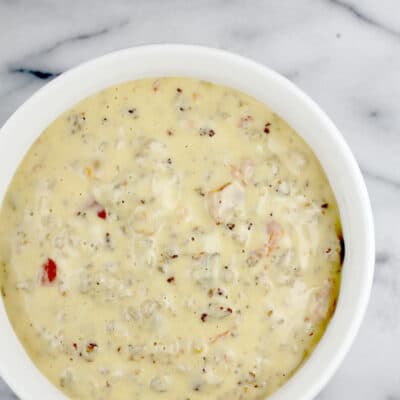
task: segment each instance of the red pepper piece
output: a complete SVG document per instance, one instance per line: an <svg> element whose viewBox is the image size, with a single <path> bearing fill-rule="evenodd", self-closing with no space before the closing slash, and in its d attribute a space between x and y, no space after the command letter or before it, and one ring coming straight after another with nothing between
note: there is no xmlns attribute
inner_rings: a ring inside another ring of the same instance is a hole
<svg viewBox="0 0 400 400"><path fill-rule="evenodd" d="M43 273L41 279L41 283L44 284L48 282L52 282L56 279L57 275L57 265L54 260L50 259L49 257L47 261L43 266Z"/></svg>
<svg viewBox="0 0 400 400"><path fill-rule="evenodd" d="M107 217L107 213L105 209L103 209L97 212L97 216L102 219L106 219Z"/></svg>

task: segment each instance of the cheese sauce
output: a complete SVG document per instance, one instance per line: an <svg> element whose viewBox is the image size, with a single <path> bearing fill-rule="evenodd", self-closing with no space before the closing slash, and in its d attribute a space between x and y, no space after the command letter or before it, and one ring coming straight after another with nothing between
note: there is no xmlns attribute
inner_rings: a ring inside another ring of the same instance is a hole
<svg viewBox="0 0 400 400"><path fill-rule="evenodd" d="M1 290L11 323L33 361L45 376L72 399L160 399L183 400L210 399L263 399L287 381L317 344L334 310L339 286L342 252L338 209L326 177L311 150L287 124L263 104L236 90L188 78L144 79L115 86L82 101L51 124L31 148L14 177L4 201L0 216L0 246Z"/></svg>

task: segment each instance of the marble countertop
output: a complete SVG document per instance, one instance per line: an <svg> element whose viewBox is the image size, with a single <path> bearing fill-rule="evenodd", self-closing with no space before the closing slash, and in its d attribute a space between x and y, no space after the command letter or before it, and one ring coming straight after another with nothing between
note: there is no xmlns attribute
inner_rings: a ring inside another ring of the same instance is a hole
<svg viewBox="0 0 400 400"><path fill-rule="evenodd" d="M170 42L201 44L230 50L254 59L271 67L286 76L313 97L336 123L358 159L369 189L375 218L377 243L376 273L370 305L360 332L350 352L334 377L319 396L317 400L355 399L372 400L400 400L400 371L398 361L400 357L400 253L399 238L393 229L400 224L400 2L396 0L257 0L245 2L241 0L171 0L125 1L100 2L96 0L0 0L0 126L11 113L36 90L56 75L81 62L114 50L139 44ZM0 379L0 400L7 400L16 398Z"/></svg>

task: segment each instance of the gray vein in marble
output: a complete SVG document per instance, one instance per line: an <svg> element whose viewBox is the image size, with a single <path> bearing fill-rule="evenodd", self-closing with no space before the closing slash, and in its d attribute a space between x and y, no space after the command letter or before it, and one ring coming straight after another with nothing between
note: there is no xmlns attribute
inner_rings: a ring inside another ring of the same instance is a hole
<svg viewBox="0 0 400 400"><path fill-rule="evenodd" d="M104 27L92 32L79 34L56 42L51 46L35 54L35 56L41 56L47 54L56 49L66 44L69 44L78 41L93 39L98 37L109 33L122 27L127 25L129 23L129 19L124 19L124 20L106 27Z"/></svg>
<svg viewBox="0 0 400 400"><path fill-rule="evenodd" d="M396 271L396 257L384 251L379 251L376 256L376 267L374 275L374 284L378 284L385 287L387 291L393 290L397 291L397 289L400 285L399 279L393 279L392 276Z"/></svg>
<svg viewBox="0 0 400 400"><path fill-rule="evenodd" d="M125 19L116 23L89 33L83 33L67 38L57 41L50 46L26 57L27 58L34 59L48 54L67 44L76 43L74 42L89 40L109 33L129 24L129 19ZM15 74L21 74L30 75L41 80L48 80L56 77L62 73L62 71L52 71L49 69L39 69L26 65L21 62L19 66L15 66L20 63L16 63L8 68L8 72Z"/></svg>
<svg viewBox="0 0 400 400"><path fill-rule="evenodd" d="M389 253L381 251L378 251L376 254L376 265L382 265L386 264L391 260L391 256Z"/></svg>
<svg viewBox="0 0 400 400"><path fill-rule="evenodd" d="M380 175L372 172L362 167L361 168L362 174L363 174L365 178L374 180L389 185L393 188L398 189L400 189L400 181L397 180L389 177Z"/></svg>
<svg viewBox="0 0 400 400"><path fill-rule="evenodd" d="M236 40L240 40L248 43L248 41L252 41L258 39L259 37L262 33L260 30L253 26L242 26L240 27L235 27L230 31L231 37L235 39Z"/></svg>
<svg viewBox="0 0 400 400"><path fill-rule="evenodd" d="M368 115L370 116L368 117L374 118L378 118L380 114L381 113L377 110L372 110L370 111L369 111Z"/></svg>
<svg viewBox="0 0 400 400"><path fill-rule="evenodd" d="M28 68L24 67L19 67L21 68L10 68L9 71L11 73L19 73L31 75L39 79L43 80L47 80L55 77L61 74L61 72L53 72L35 69Z"/></svg>
<svg viewBox="0 0 400 400"><path fill-rule="evenodd" d="M79 41L84 41L99 37L108 34L125 26L129 24L130 20L128 19L125 19L113 24L96 30L92 32L85 33L81 33L71 37L56 41L55 43L48 47L44 49L38 51L26 57L27 58L33 58L33 59L44 56L61 47L67 44L72 44ZM21 69L26 69L23 67L9 67L14 70Z"/></svg>
<svg viewBox="0 0 400 400"><path fill-rule="evenodd" d="M281 74L289 80L291 81L295 81L300 75L300 72L298 71L291 71L289 72L281 72Z"/></svg>
<svg viewBox="0 0 400 400"><path fill-rule="evenodd" d="M359 8L352 5L342 0L327 0L331 3L347 11L353 15L353 16L367 24L373 26L378 29L399 39L400 39L400 31L391 28L385 25L380 22L373 19L369 16L362 12Z"/></svg>

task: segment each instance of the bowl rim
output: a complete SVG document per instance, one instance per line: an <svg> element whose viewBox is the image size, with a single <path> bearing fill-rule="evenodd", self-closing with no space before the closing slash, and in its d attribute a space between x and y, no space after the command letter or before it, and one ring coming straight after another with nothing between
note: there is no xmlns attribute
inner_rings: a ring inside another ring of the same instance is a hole
<svg viewBox="0 0 400 400"><path fill-rule="evenodd" d="M202 62L213 59L217 65L221 65L249 73L247 79L252 80L252 73L256 78L252 84L256 85L257 79L264 79L292 98L323 127L323 133L333 146L344 165L342 170L348 173L347 179L352 182L352 196L358 200L358 205L347 205L358 216L360 240L359 248L364 252L355 255L364 271L360 272L359 292L353 307L354 317L342 328L337 327L338 323L337 310L324 335L311 356L297 372L276 392L270 396L268 400L288 400L294 398L301 400L310 400L318 394L339 367L354 340L366 311L371 291L374 269L375 250L374 227L371 207L366 187L361 172L355 159L341 134L326 114L312 99L291 82L273 70L248 58L223 50L204 46L177 44L154 44L133 47L109 53L105 55L85 62L67 71L45 85L25 101L9 118L0 130L0 157L10 143L15 142L27 150L34 139L23 140L18 137L10 138L22 123L23 118L33 119L32 110L37 109L47 97L52 97L56 91L65 88L68 83L75 82L75 95L70 98L70 106L88 95L80 96L78 84L81 75L85 75L99 67L112 67L118 61L138 57L146 57L150 60L170 55L181 56L189 63L196 58ZM10 364L8 356L4 362L0 356L0 374L14 392L23 400L34 399L38 384L49 393L50 397L46 395L45 399L66 398L34 367L35 371L31 371L33 364L21 367L19 372L29 370L28 381L22 385L15 366ZM11 346L19 346L19 351L23 351L14 331L10 331L4 316L4 305L1 298L0 305L0 324L4 322L6 333L0 333L0 354L6 351L7 344L1 340L4 335L9 341ZM330 345L325 336L333 329L344 329L343 335L337 342L338 348L323 352ZM313 363L317 367L316 357L326 357L324 367L315 378L316 368L309 368ZM0 204L8 185L0 182ZM229 85L255 96L258 89L250 92L239 85ZM222 78L208 79L223 85ZM318 152L306 141L319 159ZM151 75L137 75L132 80ZM105 87L97 85L97 92ZM334 192L336 183L330 182ZM274 104L267 103L276 112ZM30 381L37 378L36 386ZM43 123L40 115L37 124ZM16 358L21 357L27 360L19 352ZM32 138L38 137L38 133L33 133ZM191 73L186 75L183 71L184 76L195 76ZM122 79L114 84L128 80ZM172 76L167 72L163 76ZM358 267L349 262L351 267ZM348 257L346 253L345 266ZM161 64L160 71L164 70ZM348 214L349 219L353 214ZM335 323L335 328L330 328Z"/></svg>

